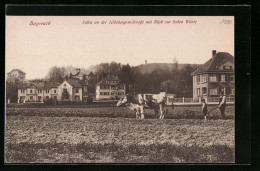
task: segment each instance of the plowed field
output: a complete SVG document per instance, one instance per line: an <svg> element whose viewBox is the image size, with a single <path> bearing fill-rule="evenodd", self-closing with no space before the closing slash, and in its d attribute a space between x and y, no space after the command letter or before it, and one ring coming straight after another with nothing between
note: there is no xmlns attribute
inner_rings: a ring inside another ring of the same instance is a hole
<svg viewBox="0 0 260 171"><path fill-rule="evenodd" d="M169 108L169 112L165 120L161 120L155 119L153 111L149 109L145 109L145 120L136 120L134 114L124 107L70 108L20 108L10 107L6 109L5 152L5 161L8 163L88 163L92 162L113 163L212 163L230 163L234 162L234 106L227 106L227 119L223 120L218 110L213 111L210 119L206 121L203 120L200 107L178 107L174 109Z"/></svg>

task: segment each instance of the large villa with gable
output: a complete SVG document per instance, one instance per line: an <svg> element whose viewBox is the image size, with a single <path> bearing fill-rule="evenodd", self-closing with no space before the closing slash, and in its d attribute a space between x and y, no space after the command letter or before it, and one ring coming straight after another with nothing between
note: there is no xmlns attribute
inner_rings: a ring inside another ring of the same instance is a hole
<svg viewBox="0 0 260 171"><path fill-rule="evenodd" d="M194 100L202 98L215 97L219 96L220 91L222 91L226 94L230 96L234 96L235 92L234 77L234 57L228 53L226 52L218 52L217 54L216 50L212 50L212 57L205 63L200 67L195 70L192 74L193 80L193 98Z"/></svg>
<svg viewBox="0 0 260 171"><path fill-rule="evenodd" d="M96 87L96 100L103 100L112 99L116 99L120 98L124 96L126 91L125 91L126 89L125 84L120 81L117 76L108 75L108 76L99 82Z"/></svg>

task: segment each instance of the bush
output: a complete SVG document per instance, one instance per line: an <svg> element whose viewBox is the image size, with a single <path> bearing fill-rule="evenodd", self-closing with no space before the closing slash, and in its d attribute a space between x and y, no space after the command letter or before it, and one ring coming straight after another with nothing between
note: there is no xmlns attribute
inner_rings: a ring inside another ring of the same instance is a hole
<svg viewBox="0 0 260 171"><path fill-rule="evenodd" d="M63 105L77 105L82 104L82 101L58 101L58 103L56 104Z"/></svg>
<svg viewBox="0 0 260 171"><path fill-rule="evenodd" d="M54 104L54 100L51 98L49 99L45 99L44 102L46 104Z"/></svg>
<svg viewBox="0 0 260 171"><path fill-rule="evenodd" d="M87 103L89 104L93 103L93 98L91 97L87 97Z"/></svg>

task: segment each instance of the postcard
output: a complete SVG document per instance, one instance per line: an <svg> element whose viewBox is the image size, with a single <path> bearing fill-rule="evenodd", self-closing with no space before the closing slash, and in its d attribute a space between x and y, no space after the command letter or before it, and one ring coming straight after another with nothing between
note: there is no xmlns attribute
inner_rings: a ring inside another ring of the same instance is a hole
<svg viewBox="0 0 260 171"><path fill-rule="evenodd" d="M234 16L24 16L6 15L6 90L5 139L5 163L110 163L235 163L235 49Z"/></svg>

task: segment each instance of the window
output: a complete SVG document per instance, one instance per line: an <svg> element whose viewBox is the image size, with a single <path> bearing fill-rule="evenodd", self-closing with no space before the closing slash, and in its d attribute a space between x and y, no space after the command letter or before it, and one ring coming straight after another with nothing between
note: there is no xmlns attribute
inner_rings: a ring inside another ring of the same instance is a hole
<svg viewBox="0 0 260 171"><path fill-rule="evenodd" d="M111 95L117 95L117 92L113 91L115 92L111 92Z"/></svg>
<svg viewBox="0 0 260 171"><path fill-rule="evenodd" d="M56 90L54 90L54 93L56 93Z"/></svg>
<svg viewBox="0 0 260 171"><path fill-rule="evenodd" d="M210 95L217 95L217 88L213 88L215 89L210 89Z"/></svg>
<svg viewBox="0 0 260 171"><path fill-rule="evenodd" d="M223 66L223 69L228 70L232 69L232 66Z"/></svg>
<svg viewBox="0 0 260 171"><path fill-rule="evenodd" d="M66 84L63 85L66 87Z"/></svg>
<svg viewBox="0 0 260 171"><path fill-rule="evenodd" d="M24 90L21 90L21 93L24 93Z"/></svg>
<svg viewBox="0 0 260 171"><path fill-rule="evenodd" d="M225 82L226 81L225 78L225 74L221 74L221 82Z"/></svg>
<svg viewBox="0 0 260 171"><path fill-rule="evenodd" d="M235 89L233 88L231 88L231 95L234 95L235 93Z"/></svg>
<svg viewBox="0 0 260 171"><path fill-rule="evenodd" d="M32 93L32 90L30 90L30 93ZM32 96L31 95L31 97L32 97Z"/></svg>
<svg viewBox="0 0 260 171"><path fill-rule="evenodd" d="M124 95L124 92L118 92L118 95Z"/></svg>
<svg viewBox="0 0 260 171"><path fill-rule="evenodd" d="M30 96L30 100L33 100L33 96Z"/></svg>
<svg viewBox="0 0 260 171"><path fill-rule="evenodd" d="M47 101L49 98L49 96L46 96Z"/></svg>
<svg viewBox="0 0 260 171"><path fill-rule="evenodd" d="M63 92L67 92L67 89L65 88L64 87Z"/></svg>
<svg viewBox="0 0 260 171"><path fill-rule="evenodd" d="M100 95L109 95L109 92L100 92Z"/></svg>
<svg viewBox="0 0 260 171"><path fill-rule="evenodd" d="M41 101L42 97L41 99L41 96L38 96L38 101Z"/></svg>
<svg viewBox="0 0 260 171"><path fill-rule="evenodd" d="M118 86L119 89L124 89L124 86Z"/></svg>
<svg viewBox="0 0 260 171"><path fill-rule="evenodd" d="M46 90L46 93L49 93L49 90Z"/></svg>
<svg viewBox="0 0 260 171"><path fill-rule="evenodd" d="M41 93L41 90L38 90L38 93Z"/></svg>
<svg viewBox="0 0 260 171"><path fill-rule="evenodd" d="M229 82L234 82L234 76L235 75L231 74L229 80L231 81Z"/></svg>
<svg viewBox="0 0 260 171"><path fill-rule="evenodd" d="M201 82L200 81L200 75L198 75L197 78L197 83Z"/></svg>
<svg viewBox="0 0 260 171"><path fill-rule="evenodd" d="M216 82L217 80L216 74L211 74L209 80L212 82Z"/></svg>
<svg viewBox="0 0 260 171"><path fill-rule="evenodd" d="M207 74L206 76L205 74L201 76L201 82L207 82Z"/></svg>
<svg viewBox="0 0 260 171"><path fill-rule="evenodd" d="M57 100L57 96L54 96L54 100Z"/></svg>
<svg viewBox="0 0 260 171"><path fill-rule="evenodd" d="M207 89L208 88L204 87L202 89L202 94L207 94Z"/></svg>
<svg viewBox="0 0 260 171"><path fill-rule="evenodd" d="M76 93L79 93L79 89L77 88L75 89Z"/></svg>
<svg viewBox="0 0 260 171"><path fill-rule="evenodd" d="M200 95L200 88L197 88L197 95Z"/></svg>
<svg viewBox="0 0 260 171"><path fill-rule="evenodd" d="M220 88L220 91L223 91L225 95L226 93L226 88Z"/></svg>

